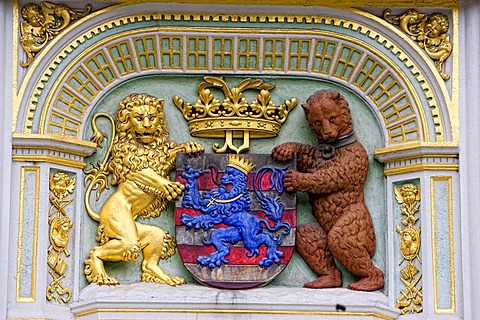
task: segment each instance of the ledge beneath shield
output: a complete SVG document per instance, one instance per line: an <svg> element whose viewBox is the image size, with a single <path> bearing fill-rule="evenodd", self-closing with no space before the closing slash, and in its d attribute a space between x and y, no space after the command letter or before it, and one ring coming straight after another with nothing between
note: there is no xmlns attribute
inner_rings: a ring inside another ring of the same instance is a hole
<svg viewBox="0 0 480 320"><path fill-rule="evenodd" d="M249 320L264 319L312 319L322 317L322 319L394 319L398 317L398 310L388 305L388 298L380 292L358 292L346 289L324 289L320 290L275 286L270 285L266 287L244 290L223 290L192 284L175 287L143 283L135 283L116 287L100 286L92 284L81 291L79 301L72 305L71 311L77 319L85 320L96 319L182 319L186 320L221 319Z"/></svg>

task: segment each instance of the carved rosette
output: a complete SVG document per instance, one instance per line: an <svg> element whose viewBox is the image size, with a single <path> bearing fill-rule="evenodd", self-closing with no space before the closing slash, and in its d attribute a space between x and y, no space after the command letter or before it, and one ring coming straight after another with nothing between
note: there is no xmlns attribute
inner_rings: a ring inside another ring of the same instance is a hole
<svg viewBox="0 0 480 320"><path fill-rule="evenodd" d="M414 313L420 313L423 309L423 299L422 288L419 284L422 275L417 267L415 260L421 265L422 262L419 256L421 227L416 225L419 218L414 215L419 211L420 189L413 184L405 184L400 189L394 185L395 196L398 203L402 205L401 212L402 216L406 216L401 221L402 225L397 225L396 230L400 237L400 251L402 258L399 265L404 267L400 271L402 277L400 279L405 286L405 290L400 290L400 296L396 302L396 307L401 310L401 314Z"/></svg>
<svg viewBox="0 0 480 320"><path fill-rule="evenodd" d="M83 13L77 13L64 4L57 4L45 1L39 4L41 5L31 3L24 6L21 11L22 18L25 20L20 23L20 32L21 34L20 43L27 56L27 62L21 61L20 65L27 68L33 61L36 54L42 49L63 30L70 25L72 21L80 19L90 13L93 5L87 4Z"/></svg>
<svg viewBox="0 0 480 320"><path fill-rule="evenodd" d="M69 218L65 209L75 198L65 198L74 192L75 184L75 179L70 177L65 173L60 172L50 176L50 201L51 205L49 213L49 222L50 228L49 235L50 245L48 249L48 254L47 263L50 268L49 273L53 279L47 288L47 292L46 297L48 301L54 300L60 303L68 303L71 298L71 291L64 286L61 281L65 278L68 265L64 258L71 256L67 248L70 236L69 231L74 226L70 218Z"/></svg>
<svg viewBox="0 0 480 320"><path fill-rule="evenodd" d="M444 80L448 80L450 76L443 72L443 65L447 58L451 55L452 49L452 44L448 33L449 23L447 16L441 13L434 13L429 16L426 14L421 13L414 9L410 9L396 17L391 17L391 9L386 9L383 14L383 18L390 23L399 26L401 30L410 36L427 54L434 62L436 69Z"/></svg>

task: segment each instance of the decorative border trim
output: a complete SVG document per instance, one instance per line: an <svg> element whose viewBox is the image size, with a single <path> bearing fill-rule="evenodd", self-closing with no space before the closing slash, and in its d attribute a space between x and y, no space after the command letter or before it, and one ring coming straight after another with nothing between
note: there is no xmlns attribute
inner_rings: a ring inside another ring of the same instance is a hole
<svg viewBox="0 0 480 320"><path fill-rule="evenodd" d="M408 264L400 270L401 276L400 280L405 286L405 290L400 289L400 296L396 301L396 305L402 315L407 314L421 313L423 310L423 300L422 287L419 283L422 278L422 268L419 268L415 260L421 265L422 261L419 255L421 250L421 233L422 229L420 223L417 223L420 218L414 215L420 211L421 192L419 187L412 183L406 183L400 188L394 185L394 191L396 202L402 206L400 210L401 215L405 216L396 227L396 231L400 236L399 246L402 259L398 266L402 266L406 260Z"/></svg>
<svg viewBox="0 0 480 320"><path fill-rule="evenodd" d="M336 35L329 31L303 30L283 30L281 34L286 41L290 37L297 39L299 37L313 35L314 41L321 42L322 37L329 36L336 38L339 42L345 41L364 49L362 61L359 61L348 81L337 75L337 79L346 83L352 83L362 70L362 62L368 58L370 54L379 56L382 63L387 67L367 88L355 87L359 94L363 94L371 99L371 105L376 107L375 111L378 117L382 118L381 110L393 104L398 99L405 95L406 99L412 107L419 106L412 116L390 123L384 119L385 133L389 144L402 144L406 138L399 141L390 138L388 133L396 128L400 128L410 121L419 122L417 129L418 138L405 140L411 142L421 140L430 140L429 134L435 132L437 141L444 141L445 134L438 108L434 107L430 108L430 112L433 118L437 120L435 128L428 129L425 111L416 90L396 64L391 61L390 57L384 55L377 49L361 41L357 43L355 38L342 34ZM165 70L156 66L152 69L145 71L138 67L133 72L116 79L103 87L98 81L84 66L87 60L98 52L104 53L98 47L109 43L113 44L125 37L131 38L140 33L161 31L178 33L185 29L177 27L165 27L159 28L143 27L138 29L126 31L104 39L82 52L79 56L72 60L71 65L77 66L64 71L58 75L44 101L44 105L54 105L54 96L60 92L59 85L74 76L74 71L80 70L89 76L88 80L98 88L94 96L87 101L80 96L74 96L87 105L93 105L99 98L98 92L107 90L118 83L143 74L156 74L160 72L164 74L177 74L186 72L185 68ZM378 89L390 78L394 78L396 83L401 86L401 90L378 105L374 97L370 96L374 90ZM249 74L256 73L264 75L275 74L312 76L320 78L329 76L320 72L302 71L289 71L284 66L281 71L250 70ZM244 29L232 28L224 28L220 30L213 28L190 27L189 31L211 37L215 34L227 33L234 37ZM30 132L33 119L37 110L38 98L44 89L43 84L37 87L36 97L31 99L30 104L29 120L25 123L24 132ZM52 108L42 108L39 123L39 132L43 133L48 130L46 125L48 114L52 115ZM116 25L123 21L126 25L130 22L140 20L147 21L152 19L143 14L129 17L123 17L112 22ZM352 22L346 23L339 19L318 17L319 24L326 19L330 24L341 25L347 29ZM54 109L55 113L70 121L75 122L78 128L82 125L81 119L73 118L65 113L60 114L60 109ZM276 33L269 29L254 29L259 34L257 40L262 40L263 35L270 35ZM202 71L211 72L209 68L195 70L191 70L187 73L195 74ZM52 70L56 68L58 64L51 64L48 69ZM355 30L362 29L362 25L356 24ZM333 73L334 68L334 60L329 72ZM232 69L225 74L237 74ZM109 68L116 70L115 66L110 63ZM72 90L69 86L65 85L61 88ZM317 56L313 55L309 59L314 60ZM316 43L312 43L311 49L314 49ZM99 32L96 28L90 33ZM73 42L70 47L78 44ZM156 51L160 50L157 44ZM391 76L392 72L396 77ZM148 35L152 37L157 35Z"/></svg>
<svg viewBox="0 0 480 320"><path fill-rule="evenodd" d="M64 258L67 258L71 255L67 248L70 237L70 230L73 226L73 221L69 218L65 209L74 199L73 197L65 198L74 192L76 182L76 178L70 178L69 175L63 172L59 172L55 174L50 173L50 179L49 188L51 192L49 197L51 205L48 217L50 245L47 250L48 255L47 264L50 269L49 273L52 278L52 282L47 287L46 299L49 301L53 300L59 303L67 303L71 300L72 294L71 290L66 288L61 281L66 277L66 270L68 265Z"/></svg>
<svg viewBox="0 0 480 320"><path fill-rule="evenodd" d="M113 308L99 308L81 312L75 313L75 317L80 317L100 313L110 312L115 313L162 313L160 314L169 313L186 313L190 314L194 313L205 314L250 314L273 315L287 315L330 316L355 317L373 317L386 320L392 320L395 318L388 317L378 313L372 312L334 312L312 311L265 310L243 309L232 310L230 309L153 309L151 308L145 309Z"/></svg>
<svg viewBox="0 0 480 320"><path fill-rule="evenodd" d="M21 31L20 43L27 56L27 62L20 61L21 67L28 67L33 61L36 54L40 51L65 28L73 21L82 18L91 12L92 7L91 3L87 5L84 12L80 13L75 12L64 4L57 4L45 1L43 1L38 4L29 3L22 7L21 14L24 20L20 22L20 33ZM29 13L33 11L37 13L36 17L30 20ZM38 21L40 16L43 17L43 21Z"/></svg>
<svg viewBox="0 0 480 320"><path fill-rule="evenodd" d="M410 57L403 53L387 38L380 35L366 27L357 23L334 18L330 18L317 16L296 16L274 15L261 15L255 14L251 15L213 14L208 15L204 14L192 14L171 13L167 14L153 14L143 15L143 19L152 20L150 19L161 18L167 20L183 20L198 21L202 20L209 21L233 21L244 22L248 21L271 22L279 22L292 23L298 21L309 23L318 23L324 21L338 26L342 25L346 28L354 30L362 28L361 32L378 41L385 44L393 53L398 52L402 61L409 66L413 74L415 74L419 83L423 83L422 88L429 105L433 118L439 120L441 119L437 101L436 101L431 88L419 69L411 62ZM103 26L95 28L72 41L70 46L65 46L65 51L58 56L52 64L50 69L55 69L58 64L61 60L81 43L90 38L96 33L103 31L116 25L115 20ZM88 17L82 20L84 22L91 17L125 5L117 5L100 10L92 14ZM443 132L438 133L438 130L443 131L443 125L437 126L434 128L440 136L438 141L443 141ZM51 73L42 77L38 87L41 91L42 82L47 80ZM359 15L372 16L355 10L351 10ZM17 109L15 118L18 118L18 111L19 103L15 104ZM457 134L453 132L454 141L457 140ZM448 106L448 95L446 95L446 103ZM440 85L445 95L444 86ZM20 94L25 90L23 85Z"/></svg>
<svg viewBox="0 0 480 320"><path fill-rule="evenodd" d="M434 143L414 143L416 144L407 145L397 148L393 147L375 150L375 157L379 162L384 163L384 174L387 176L420 171L459 171L458 147L451 145L447 147L443 146L438 146Z"/></svg>
<svg viewBox="0 0 480 320"><path fill-rule="evenodd" d="M450 75L443 72L443 68L444 62L451 56L453 49L453 45L450 41L448 31L450 23L447 16L441 13L434 13L429 16L425 13L421 13L414 9L410 9L396 17L391 17L391 9L386 9L383 14L383 18L390 23L394 25L399 25L401 30L410 36L410 38L416 42L419 47L423 49L426 53L433 61L442 79L446 81L450 79ZM442 27L440 31L436 29L433 31L439 33L435 36L431 36L433 25ZM429 47L435 47L434 51Z"/></svg>
<svg viewBox="0 0 480 320"><path fill-rule="evenodd" d="M449 158L429 156L427 157L423 157L408 159L402 161L398 161L390 163L385 163L384 172L385 176L396 175L406 173L422 171L458 171L459 169L458 158Z"/></svg>
<svg viewBox="0 0 480 320"><path fill-rule="evenodd" d="M16 278L16 302L23 303L27 303L36 302L36 287L37 265L38 230L39 201L40 183L40 167L36 166L34 167L21 167L20 178L19 220L18 223L17 261ZM23 258L24 223L25 219L24 204L26 199L25 188L27 178L26 175L27 172L31 172L35 173L35 193L33 207L33 232L31 236L33 238L32 243L33 246L32 251L31 282L30 295L29 297L21 297L22 278Z"/></svg>
<svg viewBox="0 0 480 320"><path fill-rule="evenodd" d="M80 161L68 160L61 157L52 156L46 155L31 154L29 155L14 155L12 158L13 161L18 162L46 162L54 164L63 165L69 167L75 168L82 169L86 166L86 162Z"/></svg>
<svg viewBox="0 0 480 320"><path fill-rule="evenodd" d="M431 229L432 237L432 255L433 271L434 293L434 304L435 312L438 313L452 314L456 313L455 277L454 242L453 227L452 180L452 176L436 176L430 178L431 200L431 209L432 215L431 219L432 231ZM448 227L448 240L449 244L448 248L450 284L450 308L444 309L439 307L439 293L437 255L438 257L437 236L436 230L437 226L436 197L435 193L435 182L447 182L447 198L448 206L447 204Z"/></svg>
<svg viewBox="0 0 480 320"><path fill-rule="evenodd" d="M67 136L54 135L26 134L13 134L12 144L13 148L12 153L12 160L18 162L47 162L75 168L83 169L86 165L84 158L94 153L96 149L96 143L71 138Z"/></svg>
<svg viewBox="0 0 480 320"><path fill-rule="evenodd" d="M405 7L408 3L404 3L407 1L391 0L376 0L373 2L370 0L359 0L355 2L355 7L385 7L389 6L398 7ZM337 8L352 8L352 2L349 0L312 0L301 4L304 6L325 6ZM457 8L459 4L458 0L419 0L415 2L415 7L434 7ZM183 2L195 4L223 4L246 5L258 5L258 1L254 0L226 0L222 1L210 0L189 0ZM299 5L298 1L294 0L269 0L268 5L289 6ZM151 2L151 0L138 0L134 1L130 0L102 0L102 2L125 3L129 3L136 2L134 3ZM178 0L163 0L163 2L168 3L173 2L178 3Z"/></svg>

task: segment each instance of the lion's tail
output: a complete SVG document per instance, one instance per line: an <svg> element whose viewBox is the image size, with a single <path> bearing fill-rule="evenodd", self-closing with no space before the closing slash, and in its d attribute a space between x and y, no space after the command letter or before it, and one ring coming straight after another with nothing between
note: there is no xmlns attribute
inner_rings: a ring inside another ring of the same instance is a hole
<svg viewBox="0 0 480 320"><path fill-rule="evenodd" d="M87 188L85 198L85 207L88 214L92 219L98 222L99 222L100 218L99 214L92 209L90 205L90 195L94 184L92 183L90 183Z"/></svg>
<svg viewBox="0 0 480 320"><path fill-rule="evenodd" d="M87 212L92 219L99 222L100 218L99 214L92 209L90 205L90 195L92 190L96 190L96 200L98 200L103 190L109 188L107 164L111 154L113 146L115 134L115 121L112 116L106 113L97 113L93 118L91 123L93 132L92 140L97 144L97 147L101 147L102 143L106 137L106 135L100 131L96 123L97 119L100 117L106 118L111 124L111 137L108 150L104 157L103 161L96 164L92 163L92 168L88 170L85 170L86 176L84 182L86 186L88 184L85 196L85 207Z"/></svg>

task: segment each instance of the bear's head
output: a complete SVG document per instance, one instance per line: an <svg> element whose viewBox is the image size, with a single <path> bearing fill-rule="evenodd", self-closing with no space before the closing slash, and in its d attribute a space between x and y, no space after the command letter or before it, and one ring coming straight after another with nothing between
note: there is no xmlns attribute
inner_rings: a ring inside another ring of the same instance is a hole
<svg viewBox="0 0 480 320"><path fill-rule="evenodd" d="M342 95L337 91L329 89L325 89L316 92L308 98L305 104L302 104L305 114L306 119L316 134L320 143L332 143L340 137L352 132L353 130L353 126L348 105L348 103Z"/></svg>

